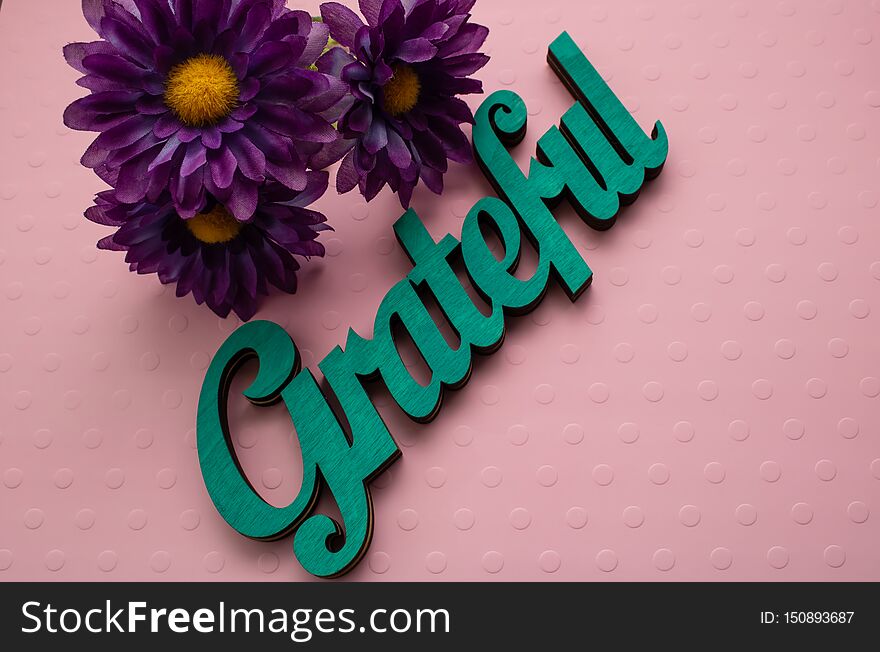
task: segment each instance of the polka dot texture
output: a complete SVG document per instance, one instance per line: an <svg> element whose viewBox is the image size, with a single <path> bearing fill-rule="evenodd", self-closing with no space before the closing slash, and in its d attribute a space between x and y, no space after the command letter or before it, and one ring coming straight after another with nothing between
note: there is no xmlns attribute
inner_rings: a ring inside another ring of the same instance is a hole
<svg viewBox="0 0 880 652"><path fill-rule="evenodd" d="M573 101L545 64L547 44L567 29L644 129L661 119L672 145L665 169L607 233L591 232L564 202L555 212L596 275L591 288L572 304L554 283L534 314L512 319L501 351L476 358L470 385L449 395L436 421L414 426L380 390L375 399L405 457L373 482L375 528L372 546L350 577L360 580L880 579L880 447L880 351L877 346L880 282L877 175L880 170L880 84L876 72L880 9L877 2L552 1L536 13L528 3L479 0L473 17L492 29L486 48L493 58L480 74L487 93L506 87L524 96L530 127L516 155L520 163ZM0 458L0 579L308 580L291 553L290 539L265 544L240 537L222 521L207 496L198 469L194 426L198 389L211 356L239 322L221 319L150 278L129 274L120 256L94 249L106 231L80 217L102 184L77 161L94 135L68 131L60 122L64 106L84 93L59 54L64 43L93 39L77 4L5 0L0 25L0 152ZM388 192L371 202L330 193L318 203L336 231L322 235L328 256L304 262L298 295L269 297L256 317L277 321L295 337L307 367L344 342L348 327L369 336L379 300L411 268L390 229L401 208ZM257 409L236 398L229 405L234 447L253 486L273 505L287 505L298 492L303 466L284 408ZM468 208L491 190L476 168L451 164L442 199L419 189L412 201L434 237L459 233ZM417 370L416 352L401 345L404 362ZM254 370L245 369L232 391L236 397ZM525 247L522 267L530 271L535 255ZM332 501L321 499L317 510L334 512Z"/></svg>

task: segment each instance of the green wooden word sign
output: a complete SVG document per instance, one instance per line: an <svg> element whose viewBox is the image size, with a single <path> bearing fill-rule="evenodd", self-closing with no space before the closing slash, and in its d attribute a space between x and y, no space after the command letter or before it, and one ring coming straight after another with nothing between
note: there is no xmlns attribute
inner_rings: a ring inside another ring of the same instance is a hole
<svg viewBox="0 0 880 652"><path fill-rule="evenodd" d="M299 351L285 330L273 322L257 321L240 326L221 346L207 371L198 405L197 442L202 473L211 498L224 519L241 534L259 540L275 540L294 531L293 550L302 567L318 577L336 577L350 570L364 554L372 537L373 519L369 482L401 454L364 387L364 380L381 377L399 408L416 421L428 422L438 413L444 389L462 387L470 376L473 354L496 351L503 339L507 315L530 311L544 296L551 274L573 301L590 283L593 273L551 213L550 207L565 197L592 229L608 229L622 205L634 201L644 181L659 173L668 154L668 140L660 121L647 137L566 32L550 44L548 62L577 101L540 139L526 177L507 151L523 139L528 116L523 100L513 91L498 91L486 99L476 113L472 139L478 164L499 194L476 201L464 220L460 242L450 234L436 243L412 209L393 225L398 241L413 263L413 270L386 294L376 314L372 340L349 330L345 348L335 347L318 365L336 401L328 400L309 369L301 370ZM303 460L303 480L297 497L286 507L274 507L261 498L243 473L231 443L226 411L230 383L243 362L253 357L260 362L256 378L243 394L257 406L283 401L295 425ZM401 326L409 334L431 373L428 384L417 382L407 370L396 347L393 332ZM536 271L527 280L514 276L524 235L539 254ZM461 343L450 347L420 297L431 294ZM477 309L449 262L460 257L474 287L492 310L487 314ZM329 489L338 506L342 523L313 511L321 485ZM489 249L482 226L495 232L504 250L500 261Z"/></svg>

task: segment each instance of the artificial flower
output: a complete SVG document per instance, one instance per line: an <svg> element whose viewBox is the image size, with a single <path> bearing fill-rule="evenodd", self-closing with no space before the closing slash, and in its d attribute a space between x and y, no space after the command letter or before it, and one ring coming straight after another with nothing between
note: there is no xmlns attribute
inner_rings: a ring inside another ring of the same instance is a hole
<svg viewBox="0 0 880 652"><path fill-rule="evenodd" d="M488 56L478 52L488 33L488 28L468 21L475 0L360 0L360 9L367 23L346 6L333 2L321 4L322 19L330 29L330 36L346 48L333 48L318 60L318 70L338 76L349 85L354 101L339 120L338 127L344 138L353 141L353 148L345 155L337 175L337 189L344 193L357 186L369 202L386 184L397 193L403 207L408 207L414 187L422 180L429 189L440 195L449 159L464 163L472 161L471 145L459 125L473 122L472 112L459 95L482 92L481 82L469 76L487 64Z"/></svg>
<svg viewBox="0 0 880 652"><path fill-rule="evenodd" d="M178 298L191 293L198 304L206 303L218 316L225 317L233 310L245 322L257 311L259 296L268 294L270 284L288 293L296 292L299 265L294 256L323 256L325 247L315 240L320 231L328 229L323 214L305 207L326 191L328 180L327 172L308 171L303 190L295 191L278 182L270 181L260 186L256 208L250 222L241 222L221 203L209 195L202 211L186 220L179 214L169 193L165 192L156 202L142 201L131 203L121 200L118 191L108 190L98 194L95 205L86 211L86 217L93 222L118 228L115 232L99 241L98 248L124 251L131 270L140 274L157 274L162 284L175 284Z"/></svg>
<svg viewBox="0 0 880 652"><path fill-rule="evenodd" d="M63 119L69 128L101 132L81 160L116 190L115 199L124 204L158 204L167 190L177 214L187 219L203 213L212 201L220 201L237 220L248 221L258 207L258 186L269 177L298 192L307 188L307 168L320 169L342 154L334 126L348 86L329 75L310 69L328 42L328 28L304 12L286 10L283 0L83 0L83 14L102 40L67 45L63 52L69 64L85 75L77 83L92 93L68 106Z"/></svg>

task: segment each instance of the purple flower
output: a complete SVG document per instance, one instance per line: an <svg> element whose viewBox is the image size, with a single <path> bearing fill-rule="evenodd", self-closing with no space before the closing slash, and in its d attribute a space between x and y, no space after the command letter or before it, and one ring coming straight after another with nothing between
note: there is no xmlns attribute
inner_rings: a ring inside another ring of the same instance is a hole
<svg viewBox="0 0 880 652"><path fill-rule="evenodd" d="M398 194L402 205L407 208L414 188L420 179L435 193L441 193L448 160L471 162L471 145L459 126L464 122L473 123L473 114L459 95L482 92L482 82L468 77L486 64L488 57L478 52L488 33L486 27L469 22L469 12L476 0L360 0L360 8L367 21L366 26L353 11L334 1L321 5L322 19L330 27L330 36L348 49L333 48L319 59L317 69L339 77L349 84L355 101L338 122L342 136L355 142L353 148L344 158L337 176L337 190L346 192L357 186L369 202L386 183Z"/></svg>
<svg viewBox="0 0 880 652"><path fill-rule="evenodd" d="M167 191L155 202L142 201L131 203L121 201L118 191L110 190L98 193L95 205L86 211L86 217L93 222L118 228L115 232L99 241L98 248L126 251L125 259L131 270L141 274L157 274L163 284L175 284L178 298L191 293L198 304L206 303L219 316L226 317L232 309L242 320L249 320L257 310L257 295L266 295L270 284L288 293L296 292L296 275L299 265L292 255L323 256L325 247L316 241L319 231L328 229L324 215L304 207L326 192L328 172L306 172L306 183L302 191L295 191L278 182L270 181L259 187L256 210L249 222L241 222L211 196L207 196L203 211L188 219L183 219L178 213Z"/></svg>
<svg viewBox="0 0 880 652"><path fill-rule="evenodd" d="M83 0L84 16L103 40L66 45L64 55L69 64L85 75L77 82L92 93L68 106L63 119L69 128L101 132L81 159L116 190L116 200L125 204L158 203L167 190L177 213L187 219L204 211L213 198L222 202L237 220L249 221L258 205L258 186L269 177L296 191L307 188L307 167L319 169L341 155L339 138L331 123L337 119L348 86L330 76L309 68L326 47L329 29L304 12L286 10L283 0Z"/></svg>

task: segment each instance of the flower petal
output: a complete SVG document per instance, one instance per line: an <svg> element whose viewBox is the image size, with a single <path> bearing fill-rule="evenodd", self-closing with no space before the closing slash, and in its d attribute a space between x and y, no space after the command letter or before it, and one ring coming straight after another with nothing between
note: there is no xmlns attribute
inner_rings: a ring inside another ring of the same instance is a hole
<svg viewBox="0 0 880 652"><path fill-rule="evenodd" d="M183 126L178 118L174 114L173 112L169 111L162 115L156 122L153 129L153 133L157 138L164 139L168 138L177 133Z"/></svg>
<svg viewBox="0 0 880 652"><path fill-rule="evenodd" d="M425 38L414 38L402 42L394 53L395 57L400 60L409 63L423 62L432 59L437 53L437 47Z"/></svg>
<svg viewBox="0 0 880 652"><path fill-rule="evenodd" d="M140 96L136 93L125 91L108 91L90 95L75 101L66 108L63 115L64 124L71 129L89 131L102 131L109 128L106 123L107 117L120 118L122 120L114 120L117 124L136 116L132 116L132 105ZM107 146L102 143L102 148Z"/></svg>
<svg viewBox="0 0 880 652"><path fill-rule="evenodd" d="M171 193L175 207L178 213L182 218L187 219L193 217L198 213L202 211L205 205L204 188L200 174L194 174L190 176L180 176L176 179L171 179Z"/></svg>
<svg viewBox="0 0 880 652"><path fill-rule="evenodd" d="M152 63L152 48L144 34L134 29L130 26L113 18L106 16L101 19L101 31L103 36L123 54L146 67Z"/></svg>
<svg viewBox="0 0 880 652"><path fill-rule="evenodd" d="M219 148L222 143L222 135L218 128L211 126L213 127L207 127L202 130L201 137L201 142L206 148L214 150Z"/></svg>
<svg viewBox="0 0 880 652"><path fill-rule="evenodd" d="M412 161L412 156L409 148L394 128L387 129L388 140L387 149L390 160L397 168L406 169Z"/></svg>
<svg viewBox="0 0 880 652"><path fill-rule="evenodd" d="M320 10L323 21L329 28L331 37L345 47L353 48L355 44L355 36L357 32L364 24L360 18L351 10L338 2L327 2L320 5Z"/></svg>
<svg viewBox="0 0 880 652"><path fill-rule="evenodd" d="M428 166L422 166L420 172L420 178L431 191L439 195L443 193L443 177L442 173L435 169Z"/></svg>
<svg viewBox="0 0 880 652"><path fill-rule="evenodd" d="M299 192L293 201L289 202L289 205L297 207L304 207L311 204L322 196L327 191L329 182L329 174L325 171L309 171L306 187L303 191ZM324 219L320 221L326 221L325 217Z"/></svg>
<svg viewBox="0 0 880 652"><path fill-rule="evenodd" d="M246 253L242 253L233 257L234 271L235 275L240 287L244 289L249 296L255 296L257 292L257 281L258 273L251 256Z"/></svg>
<svg viewBox="0 0 880 652"><path fill-rule="evenodd" d="M208 158L212 179L218 188L230 188L237 168L237 163L235 158L231 151L227 148L221 148L208 152Z"/></svg>
<svg viewBox="0 0 880 652"><path fill-rule="evenodd" d="M256 44L268 25L271 18L271 13L268 7L264 4L251 3L252 5L247 13L245 18L238 31L238 36L235 42L235 47L238 52L244 52L251 51ZM245 5L246 1L240 4Z"/></svg>
<svg viewBox="0 0 880 652"><path fill-rule="evenodd" d="M379 116L375 116L371 123L369 128L363 140L364 149L371 154L374 154L387 145L388 139L386 124Z"/></svg>
<svg viewBox="0 0 880 652"><path fill-rule="evenodd" d="M288 66L292 62L293 56L293 52L290 46L286 42L265 42L250 56L248 75L255 77L261 77Z"/></svg>
<svg viewBox="0 0 880 652"><path fill-rule="evenodd" d="M305 187L307 182L306 171L304 167L293 165L277 165L267 162L266 169L271 176L285 186L293 190L300 190Z"/></svg>
<svg viewBox="0 0 880 652"><path fill-rule="evenodd" d="M95 54L117 54L116 49L109 43L105 41L95 41L86 43L82 42L76 42L65 45L63 49L63 54L66 61L69 65L83 74L87 74L88 71L83 67L82 62L85 57Z"/></svg>
<svg viewBox="0 0 880 652"><path fill-rule="evenodd" d="M207 152L200 140L193 140L187 146L186 151L181 166L180 172L182 176L190 176L207 163Z"/></svg>
<svg viewBox="0 0 880 652"><path fill-rule="evenodd" d="M162 148L150 164L150 165L147 171L151 172L158 167L163 164L170 162L176 153L178 149L182 144L177 134L174 134L166 141Z"/></svg>
<svg viewBox="0 0 880 652"><path fill-rule="evenodd" d="M323 144L318 152L309 157L309 167L314 170L322 170L337 162L344 155L354 146L356 140L350 139L344 139L340 138L332 143Z"/></svg>
<svg viewBox="0 0 880 652"><path fill-rule="evenodd" d="M374 26L378 25L380 11L382 4L382 0L359 0L359 7L362 13L370 25Z"/></svg>
<svg viewBox="0 0 880 652"><path fill-rule="evenodd" d="M156 120L149 116L134 115L124 122L121 123L100 134L95 141L97 146L108 149L117 149L131 144L138 140L152 129Z"/></svg>
<svg viewBox="0 0 880 652"><path fill-rule="evenodd" d="M459 77L469 76L487 64L490 58L487 55L479 53L470 53L449 57L442 60L442 66L446 73Z"/></svg>
<svg viewBox="0 0 880 652"><path fill-rule="evenodd" d="M296 61L296 65L300 67L307 67L313 64L321 56L329 41L329 27L325 24L321 22L313 22L309 21L310 27L303 50L299 55Z"/></svg>
<svg viewBox="0 0 880 652"><path fill-rule="evenodd" d="M155 0L134 0L141 19L147 32L151 34L153 38L158 44L167 41L170 35L171 27L174 23L174 17L167 2L155 2Z"/></svg>
<svg viewBox="0 0 880 652"><path fill-rule="evenodd" d="M316 67L320 72L334 76L334 77L341 78L342 69L356 60L344 48L338 47L333 47L326 51L316 62Z"/></svg>
<svg viewBox="0 0 880 652"><path fill-rule="evenodd" d="M146 153L138 156L120 166L115 188L118 199L129 204L142 200L145 196L147 188L143 181L148 174L148 167L152 158L152 153Z"/></svg>
<svg viewBox="0 0 880 652"><path fill-rule="evenodd" d="M365 134L369 128L373 120L373 113L371 105L366 102L361 102L353 107L353 109L345 116L345 123L347 128L359 134Z"/></svg>
<svg viewBox="0 0 880 652"><path fill-rule="evenodd" d="M256 183L247 180L241 175L236 173L232 186L232 191L231 196L225 207L232 213L234 217L240 221L246 221L250 220L256 210L258 197L258 187Z"/></svg>
<svg viewBox="0 0 880 652"><path fill-rule="evenodd" d="M343 159L337 172L336 179L336 186L337 192L341 194L348 192L358 185L359 177L354 165L354 149L351 149Z"/></svg>
<svg viewBox="0 0 880 652"><path fill-rule="evenodd" d="M338 136L337 132L325 121L313 114L307 113L293 106L273 105L261 103L255 119L259 123L277 133L303 141L325 143L334 141Z"/></svg>
<svg viewBox="0 0 880 652"><path fill-rule="evenodd" d="M101 33L100 22L104 15L104 5L103 0L82 0L82 10L85 18L88 23L96 32Z"/></svg>
<svg viewBox="0 0 880 652"><path fill-rule="evenodd" d="M163 99L159 97L151 95L142 95L137 101L135 105L136 110L140 113L148 115L161 115L169 112L169 110Z"/></svg>
<svg viewBox="0 0 880 652"><path fill-rule="evenodd" d="M462 26L455 35L441 45L441 55L445 57L457 54L464 54L477 52L484 42L488 35L489 31L487 27L477 24L469 23Z"/></svg>
<svg viewBox="0 0 880 652"><path fill-rule="evenodd" d="M239 133L231 136L226 139L229 147L236 159L238 167L242 174L249 179L258 182L264 181L266 168L266 156L255 146L253 142Z"/></svg>

